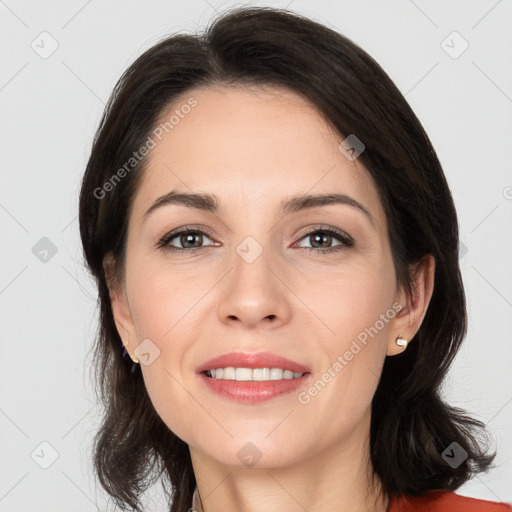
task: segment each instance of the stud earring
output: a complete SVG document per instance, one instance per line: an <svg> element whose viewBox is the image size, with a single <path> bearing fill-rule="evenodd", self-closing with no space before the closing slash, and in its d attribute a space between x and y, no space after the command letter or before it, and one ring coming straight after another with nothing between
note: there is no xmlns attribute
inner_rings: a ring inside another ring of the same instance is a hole
<svg viewBox="0 0 512 512"><path fill-rule="evenodd" d="M123 356L123 358L128 354L130 358L131 358L134 363L139 363L139 360L131 355L127 349L125 345L124 347Z"/></svg>
<svg viewBox="0 0 512 512"><path fill-rule="evenodd" d="M396 344L400 346L404 347L404 351L407 347L408 341L400 335L396 338Z"/></svg>

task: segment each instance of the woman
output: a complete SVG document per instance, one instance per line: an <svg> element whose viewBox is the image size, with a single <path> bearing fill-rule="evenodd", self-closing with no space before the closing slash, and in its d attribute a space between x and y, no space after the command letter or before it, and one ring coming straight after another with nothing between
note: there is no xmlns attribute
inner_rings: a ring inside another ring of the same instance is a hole
<svg viewBox="0 0 512 512"><path fill-rule="evenodd" d="M441 165L420 123L390 78L368 54L342 35L289 11L266 8L242 8L223 14L201 36L175 35L156 44L133 63L116 85L95 138L80 194L80 229L87 264L98 283L101 314L95 357L106 416L95 440L95 468L102 485L120 506L141 510L140 493L161 476L173 511L200 510L307 511L511 510L508 504L465 498L453 492L477 473L490 469L494 456L476 442L484 425L445 403L438 390L466 332L465 299L458 262L458 229L454 205Z"/></svg>

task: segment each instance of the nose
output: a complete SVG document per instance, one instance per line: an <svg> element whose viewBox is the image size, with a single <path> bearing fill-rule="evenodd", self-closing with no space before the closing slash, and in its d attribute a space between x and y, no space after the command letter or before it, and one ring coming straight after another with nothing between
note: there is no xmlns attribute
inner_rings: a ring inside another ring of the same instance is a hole
<svg viewBox="0 0 512 512"><path fill-rule="evenodd" d="M238 325L247 329L254 329L261 328L265 329L276 328L288 322L291 316L291 307L290 300L292 293L286 285L285 267L276 260L271 258L269 250L264 250L255 261L249 262L236 254L233 261L233 268L221 283L222 289L218 310L218 315L221 322L234 326Z"/></svg>

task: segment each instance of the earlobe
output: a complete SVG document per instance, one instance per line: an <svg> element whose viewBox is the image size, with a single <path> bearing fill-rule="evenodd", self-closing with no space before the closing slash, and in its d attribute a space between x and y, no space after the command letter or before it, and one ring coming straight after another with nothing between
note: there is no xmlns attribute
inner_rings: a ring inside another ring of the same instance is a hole
<svg viewBox="0 0 512 512"><path fill-rule="evenodd" d="M403 352L418 331L425 316L432 296L434 286L435 264L435 260L432 255L427 254L415 265L412 273L413 275L412 290L410 294L402 290L399 291L400 303L404 305L393 321L389 331L389 339L387 345L387 355L396 355Z"/></svg>

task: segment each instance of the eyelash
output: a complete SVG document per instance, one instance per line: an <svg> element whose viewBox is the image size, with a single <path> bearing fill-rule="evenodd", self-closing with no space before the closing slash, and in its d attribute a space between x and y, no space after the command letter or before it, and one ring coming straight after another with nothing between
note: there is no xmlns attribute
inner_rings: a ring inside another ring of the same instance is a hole
<svg viewBox="0 0 512 512"><path fill-rule="evenodd" d="M323 254L337 251L351 247L354 245L353 239L348 235L342 231L332 228L317 228L303 235L300 240L310 237L315 234L321 233L330 235L342 244L325 249L321 249L310 247L301 247L304 249L311 253L311 252ZM172 252L177 251L195 252L206 247L184 248L175 247L168 245L171 240L183 234L196 234L207 235L210 239L212 235L210 231L205 229L199 229L188 226L177 231L166 234L157 243L157 248Z"/></svg>

